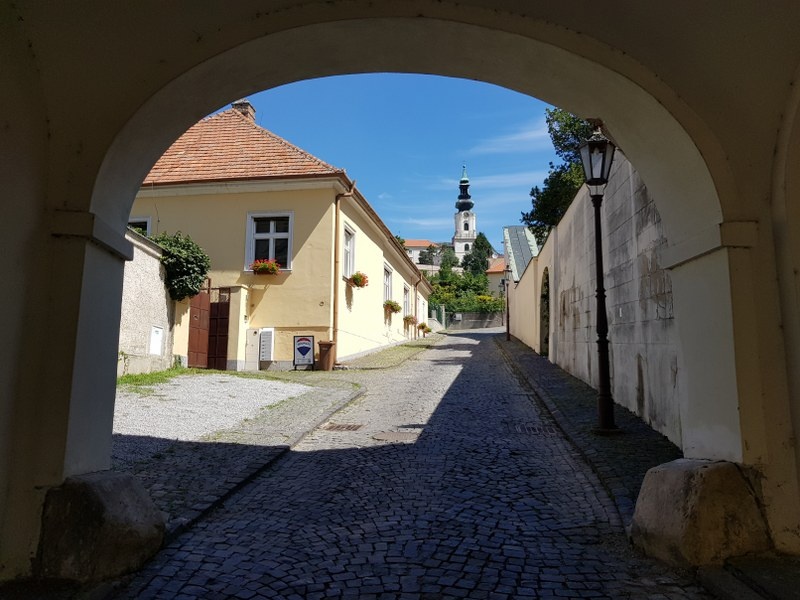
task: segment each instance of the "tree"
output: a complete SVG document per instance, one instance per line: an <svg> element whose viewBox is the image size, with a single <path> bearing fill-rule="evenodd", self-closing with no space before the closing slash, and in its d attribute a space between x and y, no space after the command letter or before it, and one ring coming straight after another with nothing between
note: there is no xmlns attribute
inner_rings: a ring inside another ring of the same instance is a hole
<svg viewBox="0 0 800 600"><path fill-rule="evenodd" d="M459 262L452 247L446 246L440 250L440 260L439 279L446 280L451 276L453 267L457 266Z"/></svg>
<svg viewBox="0 0 800 600"><path fill-rule="evenodd" d="M406 240L399 235L394 235L395 239L400 243L401 247L402 245L405 249L405 242Z"/></svg>
<svg viewBox="0 0 800 600"><path fill-rule="evenodd" d="M440 253L440 249L432 244L425 249L420 252L418 262L419 264L428 265L434 265Z"/></svg>
<svg viewBox="0 0 800 600"><path fill-rule="evenodd" d="M172 299L177 301L196 295L203 288L210 265L210 260L207 254L188 236L183 236L179 231L172 235L162 233L152 238L157 243L165 249L161 259L165 269L165 284Z"/></svg>
<svg viewBox="0 0 800 600"><path fill-rule="evenodd" d="M530 194L532 207L530 211L521 213L521 222L528 226L535 236L539 245L543 244L551 228L559 223L584 181L584 177L579 152L580 144L591 136L594 127L589 122L559 108L546 109L546 120L548 131L556 153L564 162L558 165L551 164L542 188L536 186L531 189Z"/></svg>
<svg viewBox="0 0 800 600"><path fill-rule="evenodd" d="M483 233L479 232L476 237L475 241L470 252L463 257L462 264L464 270L475 275L483 275L488 268L489 262L489 258L492 253L492 248L491 244Z"/></svg>

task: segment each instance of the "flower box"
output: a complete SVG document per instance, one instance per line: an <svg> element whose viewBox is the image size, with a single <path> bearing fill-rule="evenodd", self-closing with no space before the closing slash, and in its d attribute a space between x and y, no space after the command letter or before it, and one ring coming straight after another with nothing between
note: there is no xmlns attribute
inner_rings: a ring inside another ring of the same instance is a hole
<svg viewBox="0 0 800 600"><path fill-rule="evenodd" d="M273 259L259 259L250 264L250 268L254 274L269 274L271 275L279 273L281 268L279 263Z"/></svg>
<svg viewBox="0 0 800 600"><path fill-rule="evenodd" d="M401 312L402 308L398 302L391 300L386 300L383 304L384 309L388 312L393 313L397 313Z"/></svg>
<svg viewBox="0 0 800 600"><path fill-rule="evenodd" d="M355 271L347 280L348 284L353 287L360 288L366 287L368 284L368 278L366 274L359 271Z"/></svg>

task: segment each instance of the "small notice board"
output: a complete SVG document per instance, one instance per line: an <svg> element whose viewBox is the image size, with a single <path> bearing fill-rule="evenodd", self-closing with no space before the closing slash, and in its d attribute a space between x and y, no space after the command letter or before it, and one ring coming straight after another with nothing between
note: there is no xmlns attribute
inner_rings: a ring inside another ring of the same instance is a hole
<svg viewBox="0 0 800 600"><path fill-rule="evenodd" d="M299 366L309 366L314 367L314 336L294 336L294 360L293 362L295 369Z"/></svg>

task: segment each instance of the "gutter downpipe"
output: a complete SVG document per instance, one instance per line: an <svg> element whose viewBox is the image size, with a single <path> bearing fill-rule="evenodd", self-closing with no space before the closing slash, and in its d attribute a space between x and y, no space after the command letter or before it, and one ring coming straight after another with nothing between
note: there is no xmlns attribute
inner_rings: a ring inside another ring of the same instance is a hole
<svg viewBox="0 0 800 600"><path fill-rule="evenodd" d="M414 338L418 340L418 334L419 330L418 326L420 322L418 312L419 302L419 298L418 287L423 275L420 275L416 282L414 284L414 316L417 321L417 325L414 326L415 331Z"/></svg>
<svg viewBox="0 0 800 600"><path fill-rule="evenodd" d="M333 355L333 363L336 364L338 351L337 345L338 339L339 309L341 269L340 253L341 249L341 199L352 197L355 190L355 181L352 181L349 191L335 195L335 215L334 270L333 293L333 311L332 334L331 338L334 344L332 349Z"/></svg>

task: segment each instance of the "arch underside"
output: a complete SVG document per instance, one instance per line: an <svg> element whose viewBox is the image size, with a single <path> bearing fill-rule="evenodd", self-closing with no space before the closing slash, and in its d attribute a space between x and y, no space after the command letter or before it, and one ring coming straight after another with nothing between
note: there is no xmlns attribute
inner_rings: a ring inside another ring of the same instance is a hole
<svg viewBox="0 0 800 600"><path fill-rule="evenodd" d="M125 126L115 140L101 168L92 197L91 210L119 229L126 224L133 196L150 167L175 138L202 117L234 99L291 82L312 78L352 73L395 72L431 74L480 80L530 95L586 117L600 118L642 175L656 199L671 240L676 243L699 236L722 221L722 212L712 179L697 146L661 102L625 76L558 47L528 37L479 26L432 19L393 18L340 21L295 28L247 42L192 69L153 95Z"/></svg>

